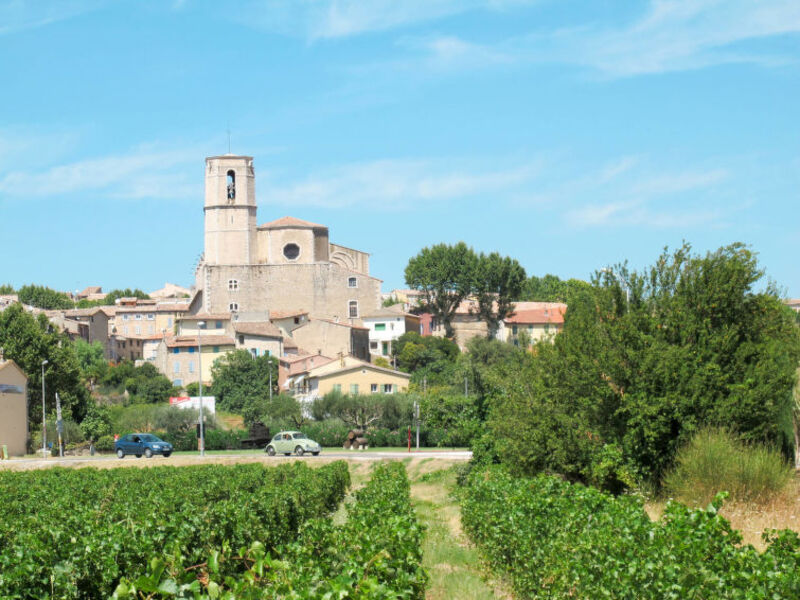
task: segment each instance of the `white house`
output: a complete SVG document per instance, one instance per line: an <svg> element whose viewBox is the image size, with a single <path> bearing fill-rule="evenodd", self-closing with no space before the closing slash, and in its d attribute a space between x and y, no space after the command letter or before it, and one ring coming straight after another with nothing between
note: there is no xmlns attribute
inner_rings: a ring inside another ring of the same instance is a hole
<svg viewBox="0 0 800 600"><path fill-rule="evenodd" d="M405 333L409 331L420 332L420 316L403 312L399 304L391 307L382 308L369 312L361 317L365 327L369 329L370 356L375 357L379 356L386 357L391 356L392 343Z"/></svg>

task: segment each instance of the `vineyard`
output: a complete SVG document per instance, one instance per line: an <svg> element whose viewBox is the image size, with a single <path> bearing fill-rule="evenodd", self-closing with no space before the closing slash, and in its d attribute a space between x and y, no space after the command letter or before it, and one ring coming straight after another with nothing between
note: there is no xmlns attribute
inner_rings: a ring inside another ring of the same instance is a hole
<svg viewBox="0 0 800 600"><path fill-rule="evenodd" d="M427 577L420 565L420 529L410 504L408 483L403 465L393 464L376 467L370 482L347 503L347 520L335 526L330 517L345 497L350 480L347 464L340 461L313 470L302 463L267 467L259 465L168 467L148 469L81 470L53 469L44 472L0 473L0 598L230 598L311 598L332 591L340 598L422 597Z"/></svg>
<svg viewBox="0 0 800 600"><path fill-rule="evenodd" d="M616 497L544 474L534 479L515 479L499 470L472 474L463 496L462 511L463 526L496 571L508 575L519 598L634 598L638 599L729 598L766 599L800 598L800 538L794 531L768 532L768 548L761 554L750 545L740 545L741 537L718 512L723 498L719 497L705 510L691 510L678 503L670 503L660 521L650 521L639 498L632 496Z"/></svg>

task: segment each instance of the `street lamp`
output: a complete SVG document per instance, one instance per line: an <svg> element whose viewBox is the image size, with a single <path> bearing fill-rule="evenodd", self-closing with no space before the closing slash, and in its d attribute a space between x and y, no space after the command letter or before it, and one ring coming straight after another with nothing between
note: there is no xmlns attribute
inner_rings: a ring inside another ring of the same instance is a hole
<svg viewBox="0 0 800 600"><path fill-rule="evenodd" d="M626 281L618 274L614 270L607 267L602 269L601 268L601 272L608 273L615 277L620 285L625 288L626 294L626 304L630 304L630 288Z"/></svg>
<svg viewBox="0 0 800 600"><path fill-rule="evenodd" d="M42 409L43 413L42 418L42 423L43 427L42 432L42 444L43 458L46 458L46 416L45 393L46 390L45 385L45 376L44 367L50 362L46 359L41 362L42 376Z"/></svg>
<svg viewBox="0 0 800 600"><path fill-rule="evenodd" d="M200 436L200 453L201 457L204 457L204 427L203 404L203 393L202 370L202 355L201 332L205 325L205 321L198 321L198 352L199 374L199 404Z"/></svg>

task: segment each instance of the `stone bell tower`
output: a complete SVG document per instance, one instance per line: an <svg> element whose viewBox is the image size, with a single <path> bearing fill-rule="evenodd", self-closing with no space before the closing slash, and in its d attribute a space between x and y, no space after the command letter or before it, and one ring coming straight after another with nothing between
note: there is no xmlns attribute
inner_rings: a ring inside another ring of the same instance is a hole
<svg viewBox="0 0 800 600"><path fill-rule="evenodd" d="M204 262L209 265L245 265L253 263L257 255L255 183L252 157L227 154L223 156L210 157L206 158L205 182L205 229Z"/></svg>

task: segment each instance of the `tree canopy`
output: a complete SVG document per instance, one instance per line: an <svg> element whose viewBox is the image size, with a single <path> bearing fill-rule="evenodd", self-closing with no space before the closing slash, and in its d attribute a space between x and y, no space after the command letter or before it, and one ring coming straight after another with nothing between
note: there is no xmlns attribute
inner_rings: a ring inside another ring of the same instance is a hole
<svg viewBox="0 0 800 600"><path fill-rule="evenodd" d="M671 253L665 251L652 267L640 273L619 267L616 271L630 291L629 301L617 277L606 271L595 274L594 288L579 292L570 302L563 331L552 344L540 343L523 364L507 365L496 371L490 425L496 437L498 452L519 472L557 471L574 478L589 479L599 457L618 456L623 466L641 478L658 479L669 466L678 446L704 425L721 425L733 430L746 440L790 446L789 433L781 428L792 408L791 391L800 354L800 333L772 289L758 291L755 287L763 275L752 252L740 243L701 256L693 255L688 244Z"/></svg>
<svg viewBox="0 0 800 600"><path fill-rule="evenodd" d="M236 350L217 360L211 370L213 380L210 393L214 395L219 409L244 414L246 422L251 422L259 417L262 409L257 401L269 398L270 392L269 387L270 369L272 373L273 395L278 394L278 380L277 359L265 355L254 357L245 350Z"/></svg>
<svg viewBox="0 0 800 600"><path fill-rule="evenodd" d="M74 307L74 302L65 293L54 290L48 287L31 284L22 287L17 291L18 298L21 303L46 310L65 309L70 309Z"/></svg>

